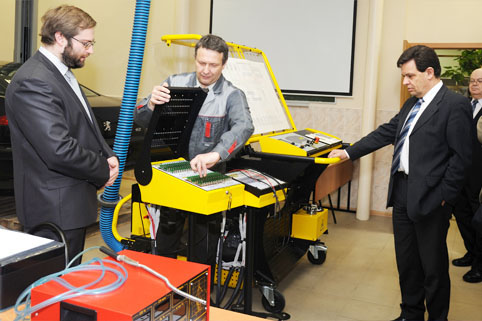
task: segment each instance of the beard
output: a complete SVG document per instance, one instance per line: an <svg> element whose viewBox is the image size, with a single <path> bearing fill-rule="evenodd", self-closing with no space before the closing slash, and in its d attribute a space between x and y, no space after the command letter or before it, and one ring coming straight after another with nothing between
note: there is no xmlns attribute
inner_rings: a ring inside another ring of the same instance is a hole
<svg viewBox="0 0 482 321"><path fill-rule="evenodd" d="M84 61L81 60L79 55L76 55L73 51L73 49L69 39L69 43L65 48L62 54L62 59L64 64L68 67L72 69L81 68L84 66Z"/></svg>

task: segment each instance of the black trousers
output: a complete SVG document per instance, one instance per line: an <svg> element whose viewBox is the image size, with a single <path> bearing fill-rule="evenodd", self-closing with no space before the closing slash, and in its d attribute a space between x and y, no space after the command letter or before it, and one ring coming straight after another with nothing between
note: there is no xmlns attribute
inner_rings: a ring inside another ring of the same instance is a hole
<svg viewBox="0 0 482 321"><path fill-rule="evenodd" d="M482 231L476 231L475 246L475 257L472 266L473 269L477 270L482 273Z"/></svg>
<svg viewBox="0 0 482 321"><path fill-rule="evenodd" d="M456 219L457 224L465 246L468 253L475 257L475 230L471 223L473 215L479 204L478 199L478 194L474 197L470 195L465 191L463 191L460 196L455 206L453 213Z"/></svg>
<svg viewBox="0 0 482 321"><path fill-rule="evenodd" d="M478 198L478 192L469 194L468 190L463 190L455 206L453 213L456 219L457 224L467 252L474 257L472 268L482 271L482 233L476 231L472 224L472 219L476 210L480 204Z"/></svg>
<svg viewBox="0 0 482 321"><path fill-rule="evenodd" d="M156 254L169 257L176 258L178 254L182 249L180 244L186 217L192 214L195 221L194 227L194 252L189 254L191 261L210 265L212 273L216 262L217 245L220 234L220 226L222 217L221 213L209 215L204 215L192 213L165 207L161 207L159 226L156 235Z"/></svg>
<svg viewBox="0 0 482 321"><path fill-rule="evenodd" d="M424 320L425 304L428 312L429 320L447 320L450 298L450 285L448 255L446 240L452 208L450 205L440 206L431 213L417 222L412 221L407 214L407 178L406 174L396 173L394 182L393 199L394 203L392 216L396 257L402 301L401 307L402 311L401 316L409 320Z"/></svg>
<svg viewBox="0 0 482 321"><path fill-rule="evenodd" d="M76 255L83 251L85 242L86 228L82 228L67 230L63 230L64 235L66 240L68 249L69 261L73 259ZM32 234L57 241L62 242L61 238L57 233L50 229L42 228ZM73 267L81 264L82 260L82 256L81 256L73 262L69 267ZM24 231L28 232L31 228L24 227Z"/></svg>

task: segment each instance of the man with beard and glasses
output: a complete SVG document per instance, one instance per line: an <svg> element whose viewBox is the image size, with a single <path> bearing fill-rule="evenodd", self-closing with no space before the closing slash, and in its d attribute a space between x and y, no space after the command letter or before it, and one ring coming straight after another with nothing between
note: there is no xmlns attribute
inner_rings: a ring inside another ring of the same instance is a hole
<svg viewBox="0 0 482 321"><path fill-rule="evenodd" d="M71 70L83 67L87 57L93 53L95 20L88 14L77 7L64 5L47 11L42 18L41 37L42 45L37 52L20 67L7 88L5 105L11 134L14 170L14 187L17 215L26 232L38 225L47 222L54 223L64 231L70 259L82 251L84 246L86 227L96 222L97 214L97 189L112 185L117 178L119 166L118 160L114 153L104 140L88 102ZM34 234L53 239L58 237L50 230L40 230ZM73 264L80 264L81 256Z"/></svg>

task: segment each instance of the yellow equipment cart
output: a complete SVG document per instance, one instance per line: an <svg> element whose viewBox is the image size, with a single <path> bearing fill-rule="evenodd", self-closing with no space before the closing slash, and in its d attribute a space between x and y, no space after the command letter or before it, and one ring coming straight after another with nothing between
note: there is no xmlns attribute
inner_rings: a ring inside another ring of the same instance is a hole
<svg viewBox="0 0 482 321"><path fill-rule="evenodd" d="M186 166L186 162L181 159L150 163L149 151L170 148L156 146L150 141L146 142L140 163L136 165L136 178L139 183L133 187L132 214L132 238L123 238L116 231L116 218L113 223L114 236L128 247L140 250L149 250L149 229L151 213L147 210L145 204L152 204L170 207L204 215L224 211L228 211L227 217L239 221L239 227L234 234L239 233L237 244L241 244L242 259L237 253L231 265L227 264L224 255L220 255L216 277L220 279L217 286L231 286L244 293L237 298L236 303L242 303L242 311L253 314L251 290L253 284L261 290L263 306L277 318L286 318L281 314L285 305L284 296L275 288L305 253L312 264L321 264L325 261L327 248L319 239L327 229L327 211L312 203L312 195L317 179L328 164L340 161L321 157L333 149L343 147L341 139L314 129L297 129L266 57L260 49L229 43L230 57L223 72L225 78L245 92L256 130L240 155L227 163L228 174L218 177L215 172L208 174L222 180L219 186L208 190L185 177L173 174L173 168ZM169 46L176 44L193 48L201 35L166 35L161 38ZM154 114L161 109L156 108L146 137L155 136L156 129L165 128L157 124L164 116ZM182 148L173 152L176 157L183 157ZM226 308L237 308L233 298ZM234 282L229 278L236 273L238 281ZM191 95L203 96L199 90ZM191 135L187 129L181 136ZM114 216L119 212L117 207Z"/></svg>

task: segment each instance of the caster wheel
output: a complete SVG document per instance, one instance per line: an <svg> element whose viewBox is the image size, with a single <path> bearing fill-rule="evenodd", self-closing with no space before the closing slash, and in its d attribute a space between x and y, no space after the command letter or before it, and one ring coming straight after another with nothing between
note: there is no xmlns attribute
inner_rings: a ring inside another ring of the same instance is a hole
<svg viewBox="0 0 482 321"><path fill-rule="evenodd" d="M326 259L326 251L320 250L316 253L318 254L318 258L316 259L310 251L308 251L307 256L309 261L313 264L320 265L324 263Z"/></svg>
<svg viewBox="0 0 482 321"><path fill-rule="evenodd" d="M274 290L273 295L274 293L274 305L273 307L263 295L262 298L262 304L265 310L272 313L277 313L282 312L285 307L285 299L283 295L278 290Z"/></svg>

